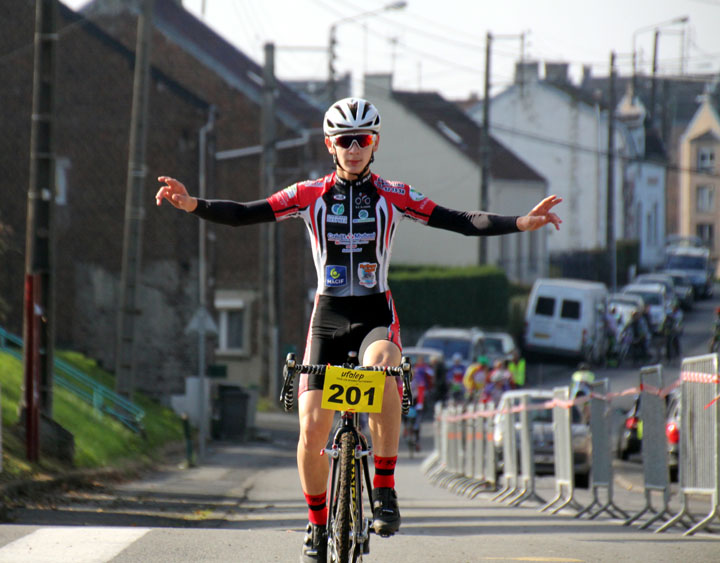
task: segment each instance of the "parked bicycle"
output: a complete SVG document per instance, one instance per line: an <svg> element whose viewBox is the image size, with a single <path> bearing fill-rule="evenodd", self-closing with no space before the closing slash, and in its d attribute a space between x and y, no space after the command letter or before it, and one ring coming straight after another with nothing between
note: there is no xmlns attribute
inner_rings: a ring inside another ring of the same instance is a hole
<svg viewBox="0 0 720 563"><path fill-rule="evenodd" d="M291 411L294 403L294 379L299 374L324 375L322 407L341 412L330 447L322 452L331 458L330 481L328 490L327 553L331 563L361 562L364 554L369 553L369 538L371 527L371 518L364 518L363 490L367 490L367 502L372 506L370 495L372 490L368 459L371 452L367 439L359 429L359 416L361 412L380 412L386 376L401 376L403 385L402 396L402 413L406 416L413 401L410 385L412 374L409 357L403 357L400 366L368 366L356 367L357 354L351 353L346 364L339 366L297 364L294 354L288 354L283 369L283 384L280 397L286 411Z"/></svg>

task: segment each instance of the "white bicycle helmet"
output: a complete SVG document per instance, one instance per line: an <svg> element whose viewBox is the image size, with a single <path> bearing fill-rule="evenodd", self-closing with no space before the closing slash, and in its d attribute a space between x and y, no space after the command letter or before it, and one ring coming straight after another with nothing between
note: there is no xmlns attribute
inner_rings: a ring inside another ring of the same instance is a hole
<svg viewBox="0 0 720 563"><path fill-rule="evenodd" d="M380 116L375 106L368 101L361 98L355 98L351 97L342 99L332 104L325 114L323 126L325 136L332 136L347 132L362 130L368 130L374 133L379 133L381 124Z"/></svg>

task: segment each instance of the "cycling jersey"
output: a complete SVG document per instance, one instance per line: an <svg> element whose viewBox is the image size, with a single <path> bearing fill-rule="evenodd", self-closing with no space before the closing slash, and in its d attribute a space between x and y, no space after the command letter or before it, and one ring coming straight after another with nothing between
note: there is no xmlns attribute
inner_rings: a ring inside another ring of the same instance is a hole
<svg viewBox="0 0 720 563"><path fill-rule="evenodd" d="M496 215L480 211L462 212L442 207L404 183L387 181L374 174L368 173L359 180L345 180L332 173L320 179L296 183L274 194L265 200L243 204L238 202L200 200L194 213L202 218L231 225L240 225L299 217L303 219L309 232L318 281L317 293L339 297L367 295L388 292L387 278L393 240L399 222L405 217L434 227L469 235L499 235L518 231L516 217Z"/></svg>

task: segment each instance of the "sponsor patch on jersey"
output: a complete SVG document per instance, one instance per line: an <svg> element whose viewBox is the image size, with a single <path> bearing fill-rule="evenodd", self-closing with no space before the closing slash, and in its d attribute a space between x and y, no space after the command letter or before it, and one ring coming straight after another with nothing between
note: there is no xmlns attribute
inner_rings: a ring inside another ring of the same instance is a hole
<svg viewBox="0 0 720 563"><path fill-rule="evenodd" d="M342 286L347 284L347 271L345 266L333 265L328 265L325 269L325 284L329 287L335 287Z"/></svg>
<svg viewBox="0 0 720 563"><path fill-rule="evenodd" d="M369 195L365 194L361 194L355 197L354 202L355 207L362 209L368 209L372 205L372 201Z"/></svg>
<svg viewBox="0 0 720 563"><path fill-rule="evenodd" d="M409 195L412 200L417 202L422 200L426 197L421 193L415 190L414 188L410 187L410 190Z"/></svg>
<svg viewBox="0 0 720 563"><path fill-rule="evenodd" d="M358 277L360 285L367 288L371 288L377 286L377 279L376 275L378 263L362 262L358 264Z"/></svg>
<svg viewBox="0 0 720 563"><path fill-rule="evenodd" d="M345 211L344 204L338 203L331 206L331 212L335 215L343 215Z"/></svg>
<svg viewBox="0 0 720 563"><path fill-rule="evenodd" d="M358 213L358 217L355 219L353 219L353 223L362 223L371 222L375 220L373 217L370 217L369 213L366 209L361 209Z"/></svg>
<svg viewBox="0 0 720 563"><path fill-rule="evenodd" d="M346 196L342 194L334 194L333 197L334 200L338 201L342 201L346 199Z"/></svg>
<svg viewBox="0 0 720 563"><path fill-rule="evenodd" d="M393 182L380 179L376 186L380 190L398 194L403 195L407 192L404 186L401 182Z"/></svg>
<svg viewBox="0 0 720 563"><path fill-rule="evenodd" d="M329 223L347 224L348 222L348 217L343 215L328 215L325 220Z"/></svg>

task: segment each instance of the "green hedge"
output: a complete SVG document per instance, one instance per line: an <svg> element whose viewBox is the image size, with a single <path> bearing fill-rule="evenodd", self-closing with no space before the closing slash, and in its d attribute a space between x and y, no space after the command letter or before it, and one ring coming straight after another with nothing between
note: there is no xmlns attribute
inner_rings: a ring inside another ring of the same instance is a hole
<svg viewBox="0 0 720 563"><path fill-rule="evenodd" d="M434 325L461 327L478 326L506 327L508 322L508 305L510 293L510 285L503 270L493 266L454 268L401 266L390 268L389 281L402 328L424 329Z"/></svg>

